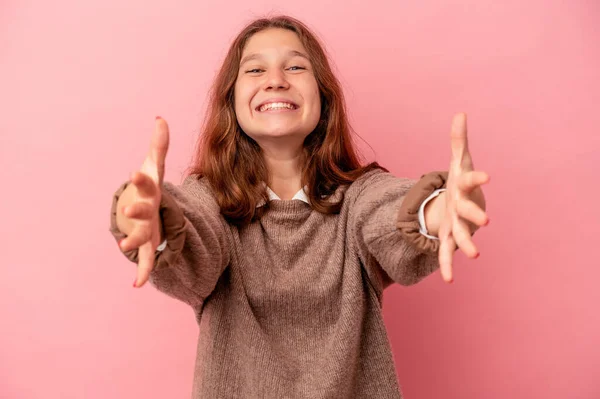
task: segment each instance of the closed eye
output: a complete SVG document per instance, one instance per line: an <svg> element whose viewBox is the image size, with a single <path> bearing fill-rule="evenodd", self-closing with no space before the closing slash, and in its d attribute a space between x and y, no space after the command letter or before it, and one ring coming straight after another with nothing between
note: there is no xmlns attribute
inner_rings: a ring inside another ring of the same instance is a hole
<svg viewBox="0 0 600 399"><path fill-rule="evenodd" d="M256 68L246 71L246 73L259 73L264 71L261 69Z"/></svg>

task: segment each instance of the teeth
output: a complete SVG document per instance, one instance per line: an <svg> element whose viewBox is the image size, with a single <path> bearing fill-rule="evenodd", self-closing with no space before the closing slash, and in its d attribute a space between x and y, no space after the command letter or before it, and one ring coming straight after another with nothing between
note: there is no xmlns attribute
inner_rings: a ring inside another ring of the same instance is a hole
<svg viewBox="0 0 600 399"><path fill-rule="evenodd" d="M260 112L263 112L267 110L276 109L280 109L285 108L290 109L294 109L293 105L289 103L278 102L276 103L269 103L262 106L259 109Z"/></svg>

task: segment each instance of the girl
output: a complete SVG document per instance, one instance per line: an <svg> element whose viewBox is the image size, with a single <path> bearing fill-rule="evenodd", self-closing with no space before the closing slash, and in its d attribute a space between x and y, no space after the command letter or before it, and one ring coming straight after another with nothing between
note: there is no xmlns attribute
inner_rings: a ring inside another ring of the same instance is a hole
<svg viewBox="0 0 600 399"><path fill-rule="evenodd" d="M180 186L163 181L169 136L167 122L158 116L149 152L140 170L116 190L112 206L111 231L126 257L137 264L136 288L149 281L159 290L193 307L200 329L193 387L193 398L401 398L401 393L382 315L383 290L392 283L414 284L439 268L445 281L452 282L451 261L457 247L472 259L479 255L470 235L488 222L481 185L490 180L488 174L474 170L467 146L465 114L457 114L451 127L452 159L448 172L429 172L417 180L395 177L376 163L361 165L352 144L342 91L319 42L304 24L288 16L257 20L246 27L233 42L213 86L206 123L192 170Z"/></svg>

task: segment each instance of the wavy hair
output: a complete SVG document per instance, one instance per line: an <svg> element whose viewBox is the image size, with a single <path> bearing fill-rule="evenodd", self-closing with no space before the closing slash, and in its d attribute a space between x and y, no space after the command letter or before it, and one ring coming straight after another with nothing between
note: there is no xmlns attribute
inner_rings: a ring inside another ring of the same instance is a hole
<svg viewBox="0 0 600 399"><path fill-rule="evenodd" d="M341 85L331 69L325 52L316 37L305 24L290 16L278 16L270 18L261 18L250 23L240 32L231 45L211 88L205 121L189 173L206 178L214 192L221 211L227 221L238 226L243 226L260 216L268 207L268 197L264 183L269 181L268 170L259 145L242 130L237 121L234 106L234 90L242 53L247 42L255 33L271 28L286 29L296 33L308 54L320 92L321 102L321 116L316 128L307 136L303 144L302 187L307 186L310 205L320 213L331 214L339 212L344 197L337 202L327 201L339 186L350 184L366 172L376 168L386 170L375 162L363 166L353 144ZM264 200L265 206L259 206Z"/></svg>

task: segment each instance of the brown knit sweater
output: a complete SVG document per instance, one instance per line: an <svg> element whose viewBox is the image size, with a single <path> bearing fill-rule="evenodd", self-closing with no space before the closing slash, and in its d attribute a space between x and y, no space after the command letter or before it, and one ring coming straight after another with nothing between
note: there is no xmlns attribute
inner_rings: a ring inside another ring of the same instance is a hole
<svg viewBox="0 0 600 399"><path fill-rule="evenodd" d="M167 248L158 254L150 282L159 290L192 306L199 324L199 335L192 398L402 398L392 354L382 316L383 289L394 282L405 285L416 283L438 268L437 256L438 242L419 234L418 207L431 192L446 185L447 172L432 172L416 180L395 177L387 172L376 170L366 174L349 186L338 189L331 201L344 197L341 213L333 215L322 215L300 200L270 201L268 210L262 218L247 227L238 229L225 221L207 183L192 175L179 186L164 182L161 211L167 242ZM127 182L114 194L110 229L116 240L125 236L116 228L116 203ZM124 254L130 260L136 263L137 249Z"/></svg>

